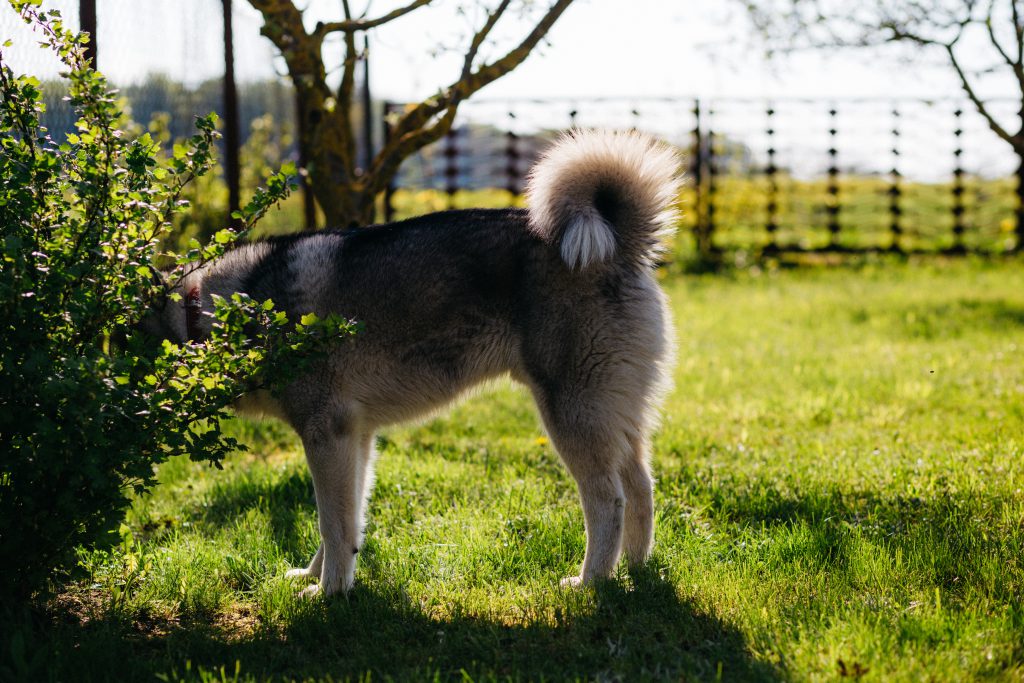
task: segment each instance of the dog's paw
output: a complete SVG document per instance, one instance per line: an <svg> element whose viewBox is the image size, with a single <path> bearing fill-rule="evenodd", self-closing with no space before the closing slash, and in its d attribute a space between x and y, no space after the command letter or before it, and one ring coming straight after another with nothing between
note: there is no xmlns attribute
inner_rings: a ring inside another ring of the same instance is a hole
<svg viewBox="0 0 1024 683"><path fill-rule="evenodd" d="M308 599L314 598L319 596L326 597L338 595L346 598L353 585L344 585L338 582L326 581L322 579L317 583L313 583L299 592L300 597Z"/></svg>
<svg viewBox="0 0 1024 683"><path fill-rule="evenodd" d="M562 579L559 583L560 587L564 589L574 589L583 585L583 580L581 576L570 576Z"/></svg>
<svg viewBox="0 0 1024 683"><path fill-rule="evenodd" d="M287 571L284 575L284 579L291 579L315 577L315 575L307 568L301 567L299 568L294 568Z"/></svg>
<svg viewBox="0 0 1024 683"><path fill-rule="evenodd" d="M320 585L314 583L299 592L299 597L302 599L311 600L319 596L324 595Z"/></svg>

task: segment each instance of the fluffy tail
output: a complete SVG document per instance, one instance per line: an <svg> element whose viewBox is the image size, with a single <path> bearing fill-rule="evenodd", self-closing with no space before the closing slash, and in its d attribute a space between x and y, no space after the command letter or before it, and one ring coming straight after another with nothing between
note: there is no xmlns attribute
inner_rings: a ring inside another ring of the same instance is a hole
<svg viewBox="0 0 1024 683"><path fill-rule="evenodd" d="M652 264L661 249L661 238L672 231L677 215L674 208L678 195L678 157L673 149L637 132L590 131L576 130L563 136L547 151L530 172L527 193L531 229L546 241L559 246L562 259L570 268L577 269L614 261L636 266Z"/></svg>

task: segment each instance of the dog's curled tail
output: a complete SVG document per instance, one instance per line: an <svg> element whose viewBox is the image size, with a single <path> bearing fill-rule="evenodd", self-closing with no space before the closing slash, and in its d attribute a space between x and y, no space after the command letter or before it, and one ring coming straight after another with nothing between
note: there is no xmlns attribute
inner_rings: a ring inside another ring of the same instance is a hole
<svg viewBox="0 0 1024 683"><path fill-rule="evenodd" d="M636 266L652 264L662 247L662 238L674 229L679 185L679 159L674 149L638 132L594 131L574 130L561 137L538 161L529 174L527 189L530 228L538 236L559 247L562 259L571 269L584 269L595 264L618 262Z"/></svg>

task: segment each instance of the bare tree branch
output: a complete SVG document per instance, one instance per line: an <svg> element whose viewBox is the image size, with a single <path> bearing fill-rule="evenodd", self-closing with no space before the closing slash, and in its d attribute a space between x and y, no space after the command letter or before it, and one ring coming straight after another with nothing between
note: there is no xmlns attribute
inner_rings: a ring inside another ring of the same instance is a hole
<svg viewBox="0 0 1024 683"><path fill-rule="evenodd" d="M1012 135L994 118L983 101L979 98L958 59L955 52L955 41L944 46L951 63L961 82L962 89L974 105L979 114L985 119L990 129L1002 139L1012 145L1015 150L1022 150L1021 140L1019 136Z"/></svg>
<svg viewBox="0 0 1024 683"><path fill-rule="evenodd" d="M375 196L387 187L403 160L450 131L460 104L477 91L516 68L528 57L573 0L551 0L528 35L517 45L494 62L477 64L482 48L492 36L495 27L514 3L510 0L498 0L465 50L461 71L455 81L436 96L413 106L398 120L382 150L370 161L368 169L356 176L356 136L352 124L358 53L356 33L380 26L430 4L433 0L406 0L408 4L374 19L365 18L369 11L368 5L363 16L354 17L349 0L341 0L343 21L318 24L312 32L307 33L294 0L248 0L265 18L261 32L272 40L283 55L296 90L300 119L300 142L314 193L329 223L342 227L369 222ZM343 32L344 52L340 83L335 93L327 86L322 50L325 38L333 32Z"/></svg>
<svg viewBox="0 0 1024 683"><path fill-rule="evenodd" d="M320 50L321 43L319 39L311 40L305 31L302 19L302 12L289 0L250 0L250 4L262 14L265 20L260 33L270 39L281 53L288 67L288 71L297 90L309 94L314 93L322 100L330 96Z"/></svg>
<svg viewBox="0 0 1024 683"><path fill-rule="evenodd" d="M521 43L495 62L484 65L453 83L442 93L417 105L403 115L392 129L391 139L373 162L371 173L375 178L390 177L404 158L444 135L450 127L455 107L472 94L511 71L524 61L554 23L569 6L573 0L557 0L548 10L532 31ZM442 112L446 113L427 130L422 130L431 120ZM497 14L497 10L489 16L488 23ZM382 192L387 181L377 189ZM489 32L490 28L486 26L480 30Z"/></svg>
<svg viewBox="0 0 1024 683"><path fill-rule="evenodd" d="M468 78L470 74L479 49L510 4L510 0L502 0L501 4L496 8L494 12L490 13L487 20L484 25L475 35L465 56L463 69L460 78L462 80Z"/></svg>
<svg viewBox="0 0 1024 683"><path fill-rule="evenodd" d="M408 5L394 10L376 19L353 19L350 14L346 14L346 21L322 23L317 26L314 33L322 37L333 32L340 32L351 33L368 30L386 24L430 3L434 0L415 0Z"/></svg>
<svg viewBox="0 0 1024 683"><path fill-rule="evenodd" d="M995 30L993 23L993 16L996 0L990 0L984 23L991 44L1007 65L1014 69L1015 74L1019 80L1024 80L1024 70L1020 69L1020 63L1011 58L998 39Z"/></svg>
<svg viewBox="0 0 1024 683"><path fill-rule="evenodd" d="M1014 26L1014 32L1016 37L1017 49L1016 63L1019 65L1024 65L1024 26L1018 5L1019 0L1010 0L1011 11L1011 15ZM1024 77L1021 81L1024 82Z"/></svg>
<svg viewBox="0 0 1024 683"><path fill-rule="evenodd" d="M941 47L946 53L950 63L960 81L962 89L992 131L1002 139L1018 150L1021 145L1021 137L1006 130L994 117L986 104L978 95L966 71L957 56L956 47L963 36L966 28L972 21L973 3L968 2L967 13L955 24L946 25L942 28L956 28L957 33L950 41L944 42L914 32L892 21L881 27L890 33L889 42L901 41L910 42L923 46L932 46ZM984 21L989 28L993 43L1012 67L1013 65L996 41L991 26L991 13L994 0L990 0L989 11ZM1024 86L1024 77L1017 80Z"/></svg>

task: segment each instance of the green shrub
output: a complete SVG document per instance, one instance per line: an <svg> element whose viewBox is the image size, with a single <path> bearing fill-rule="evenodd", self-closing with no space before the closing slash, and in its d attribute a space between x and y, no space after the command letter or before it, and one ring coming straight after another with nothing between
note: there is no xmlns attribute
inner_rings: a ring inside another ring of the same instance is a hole
<svg viewBox="0 0 1024 683"><path fill-rule="evenodd" d="M59 143L38 123L43 107L36 78L15 75L0 53L0 411L0 598L23 598L44 586L77 546L93 543L118 526L128 499L154 483L153 465L179 453L215 462L239 445L218 430L227 405L253 386L273 388L298 365L316 358L330 340L353 331L351 323L338 319L318 321L311 315L294 325L269 302L254 302L241 295L217 304L215 329L206 343L146 349L132 330L189 265L215 258L248 231L273 203L288 193L290 168L273 175L238 217L240 230L221 229L207 247L193 240L184 254L159 254L159 245L186 204L181 198L186 183L210 170L216 134L214 116L197 119L198 133L162 162L150 135L126 135L116 98L101 75L87 67L82 38L65 29L58 12L41 12L38 0L10 0L14 7L67 66L68 92L78 117L75 133ZM154 262L176 263L167 278L156 277Z"/></svg>

